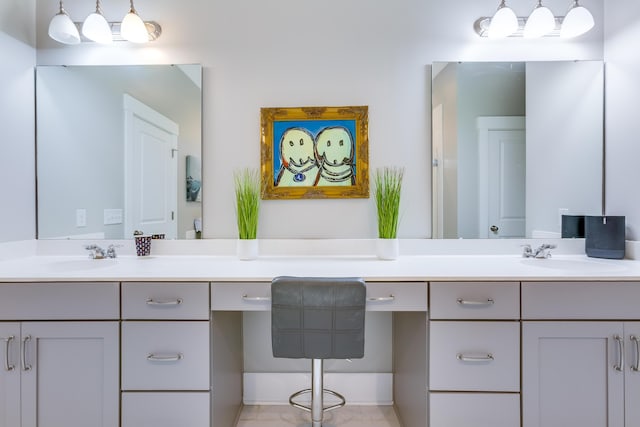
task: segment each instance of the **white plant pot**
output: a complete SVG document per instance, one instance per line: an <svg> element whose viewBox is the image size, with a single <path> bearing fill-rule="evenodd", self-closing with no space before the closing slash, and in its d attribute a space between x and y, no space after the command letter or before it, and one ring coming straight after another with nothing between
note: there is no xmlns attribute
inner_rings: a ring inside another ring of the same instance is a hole
<svg viewBox="0 0 640 427"><path fill-rule="evenodd" d="M390 239L378 238L376 242L376 252L379 259L386 260L394 260L398 258L399 254L399 240L394 238Z"/></svg>
<svg viewBox="0 0 640 427"><path fill-rule="evenodd" d="M237 255L240 260L253 260L258 258L258 252L259 254L258 245L258 239L237 239Z"/></svg>

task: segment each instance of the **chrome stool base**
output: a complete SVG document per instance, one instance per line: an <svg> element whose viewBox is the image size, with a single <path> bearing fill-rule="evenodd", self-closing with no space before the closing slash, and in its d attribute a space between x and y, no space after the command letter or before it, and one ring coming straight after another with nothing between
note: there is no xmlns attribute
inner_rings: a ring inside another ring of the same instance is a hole
<svg viewBox="0 0 640 427"><path fill-rule="evenodd" d="M346 401L343 395L332 390L323 388L323 359L312 359L312 388L302 390L292 394L289 399L289 403L294 407L311 412L312 423L311 427L322 427L323 413L335 409L345 406ZM311 406L302 405L294 401L294 399L306 394L311 394ZM324 393L337 397L340 401L334 404L326 406L323 403Z"/></svg>

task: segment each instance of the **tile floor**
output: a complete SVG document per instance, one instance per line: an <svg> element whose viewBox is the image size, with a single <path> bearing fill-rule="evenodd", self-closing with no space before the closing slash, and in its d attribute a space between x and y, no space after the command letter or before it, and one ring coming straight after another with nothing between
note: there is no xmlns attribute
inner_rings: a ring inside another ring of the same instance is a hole
<svg viewBox="0 0 640 427"><path fill-rule="evenodd" d="M349 405L325 413L323 427L400 427L399 421L392 406L356 406ZM275 405L259 406L245 406L242 411L236 427L297 427L310 425L310 413L285 405Z"/></svg>

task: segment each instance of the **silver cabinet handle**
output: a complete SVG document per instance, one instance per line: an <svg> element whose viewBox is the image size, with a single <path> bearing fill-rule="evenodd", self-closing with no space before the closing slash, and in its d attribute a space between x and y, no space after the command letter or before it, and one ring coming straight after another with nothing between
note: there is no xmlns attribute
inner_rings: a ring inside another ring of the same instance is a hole
<svg viewBox="0 0 640 427"><path fill-rule="evenodd" d="M493 305L496 302L492 299L488 297L486 301L471 300L467 300L460 298L456 299L457 303L458 304L462 306L479 307L484 307Z"/></svg>
<svg viewBox="0 0 640 427"><path fill-rule="evenodd" d="M391 294L387 297L371 297L367 298L367 302L388 302L393 301L395 300L395 296L392 294Z"/></svg>
<svg viewBox="0 0 640 427"><path fill-rule="evenodd" d="M180 360L184 357L182 353L178 353L174 355L170 355L150 354L146 357L148 361L159 362L175 362Z"/></svg>
<svg viewBox="0 0 640 427"><path fill-rule="evenodd" d="M156 300L151 298L146 301L146 305L153 306L175 306L179 305L183 303L183 299L181 298L177 298L173 300Z"/></svg>
<svg viewBox="0 0 640 427"><path fill-rule="evenodd" d="M16 368L15 367L14 365L10 364L10 352L11 342L16 338L12 335L4 339L5 343L5 363L4 363L6 372L7 371L12 371Z"/></svg>
<svg viewBox="0 0 640 427"><path fill-rule="evenodd" d="M623 338L619 335L615 334L613 337L616 341L618 345L618 363L613 366L616 371L621 372L624 370L624 343Z"/></svg>
<svg viewBox="0 0 640 427"><path fill-rule="evenodd" d="M30 340L31 340L31 336L27 334L27 336L23 338L22 343L22 370L25 371L30 371L32 368L32 366L26 362L27 345Z"/></svg>
<svg viewBox="0 0 640 427"><path fill-rule="evenodd" d="M638 336L632 335L631 334L630 339L631 341L635 342L635 364L630 367L631 371L636 372L640 371L640 339Z"/></svg>
<svg viewBox="0 0 640 427"><path fill-rule="evenodd" d="M467 355L460 353L459 352L456 356L457 359L463 362L482 363L490 362L495 360L493 355L490 353L480 356L471 355Z"/></svg>
<svg viewBox="0 0 640 427"><path fill-rule="evenodd" d="M241 296L244 301L254 302L265 301L271 301L271 298L269 297L247 296L249 295L245 294Z"/></svg>

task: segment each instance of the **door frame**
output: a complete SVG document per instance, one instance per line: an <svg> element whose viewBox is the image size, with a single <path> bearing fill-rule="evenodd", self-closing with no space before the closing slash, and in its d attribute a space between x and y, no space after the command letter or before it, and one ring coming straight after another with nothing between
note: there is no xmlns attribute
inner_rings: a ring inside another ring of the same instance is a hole
<svg viewBox="0 0 640 427"><path fill-rule="evenodd" d="M476 126L478 133L478 210L479 238L488 238L489 217L488 212L489 178L489 135L491 131L522 130L526 129L525 116L482 116L476 118ZM525 145L526 143L526 133L525 135Z"/></svg>

